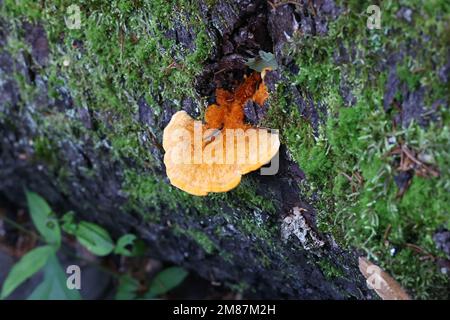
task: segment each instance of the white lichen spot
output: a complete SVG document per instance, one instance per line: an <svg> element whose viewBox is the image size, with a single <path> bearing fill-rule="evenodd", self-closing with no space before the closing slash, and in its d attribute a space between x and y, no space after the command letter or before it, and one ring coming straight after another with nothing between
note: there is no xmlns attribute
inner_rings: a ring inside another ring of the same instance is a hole
<svg viewBox="0 0 450 320"><path fill-rule="evenodd" d="M284 33L284 35L286 39L287 42L293 42L293 38L289 35L288 34L285 30Z"/></svg>
<svg viewBox="0 0 450 320"><path fill-rule="evenodd" d="M299 29L299 24L295 17L294 13L292 16L293 18L293 31L294 33L298 31Z"/></svg>
<svg viewBox="0 0 450 320"><path fill-rule="evenodd" d="M262 214L262 210L258 209L255 209L253 212L254 220L257 226L261 227L264 223L264 220Z"/></svg>
<svg viewBox="0 0 450 320"><path fill-rule="evenodd" d="M301 211L306 211L304 208L294 207L292 214L284 218L281 228L281 234L283 242L287 242L291 235L295 235L300 241L302 245L305 250L310 250L316 248L322 247L324 243L311 228L308 224Z"/></svg>

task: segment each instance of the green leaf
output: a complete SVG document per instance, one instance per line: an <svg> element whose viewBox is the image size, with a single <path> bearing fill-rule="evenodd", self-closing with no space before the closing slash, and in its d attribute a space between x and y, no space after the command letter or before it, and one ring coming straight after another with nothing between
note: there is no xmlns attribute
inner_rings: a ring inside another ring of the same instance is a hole
<svg viewBox="0 0 450 320"><path fill-rule="evenodd" d="M21 284L30 277L41 269L46 263L51 254L55 253L55 247L48 245L36 248L29 252L25 255L13 266L8 275L3 285L2 290L0 295L0 299L3 299L8 296Z"/></svg>
<svg viewBox="0 0 450 320"><path fill-rule="evenodd" d="M131 256L133 255L132 250L126 247L132 247L137 238L135 235L131 234L126 234L121 237L118 240L115 248L114 253L126 256Z"/></svg>
<svg viewBox="0 0 450 320"><path fill-rule="evenodd" d="M145 243L145 242L140 239L137 239L134 243L132 251L132 256L135 257L144 255L147 251L147 247Z"/></svg>
<svg viewBox="0 0 450 320"><path fill-rule="evenodd" d="M139 282L128 274L124 275L122 275L119 279L119 284L115 297L116 300L131 300L135 299L137 295L137 291L139 288Z"/></svg>
<svg viewBox="0 0 450 320"><path fill-rule="evenodd" d="M168 292L174 288L181 284L188 274L188 273L184 268L178 267L171 267L164 270L157 274L151 283L150 287L148 291L143 298L151 299Z"/></svg>
<svg viewBox="0 0 450 320"><path fill-rule="evenodd" d="M78 226L75 235L78 241L87 249L94 254L100 256L104 256L109 254L113 251L114 247L114 243L111 238L108 232L103 228L95 224L85 221L81 221Z"/></svg>
<svg viewBox="0 0 450 320"><path fill-rule="evenodd" d="M248 59L246 63L245 64L252 69L258 72L262 72L265 68L267 68L271 70L276 70L278 67L278 65L274 54L260 50L259 52L259 56L252 58Z"/></svg>
<svg viewBox="0 0 450 320"><path fill-rule="evenodd" d="M56 245L59 248L61 241L61 233L59 224L57 220L53 215L51 209L45 200L37 194L33 192L26 191L27 202L31 217L35 226L39 232L43 237L47 243Z"/></svg>
<svg viewBox="0 0 450 320"><path fill-rule="evenodd" d="M114 252L115 254L119 254L124 256L133 257L140 256L144 254L146 250L146 246L144 242L136 237L135 235L131 234L126 234L118 239Z"/></svg>
<svg viewBox="0 0 450 320"><path fill-rule="evenodd" d="M62 216L62 229L69 234L73 235L76 233L77 225L75 221L75 216L74 212L68 212Z"/></svg>
<svg viewBox="0 0 450 320"><path fill-rule="evenodd" d="M68 289L67 284L67 276L60 264L55 254L52 254L49 258L44 268L44 279L42 283L38 286L28 298L28 300L80 300L81 298L80 293L76 290L72 290Z"/></svg>

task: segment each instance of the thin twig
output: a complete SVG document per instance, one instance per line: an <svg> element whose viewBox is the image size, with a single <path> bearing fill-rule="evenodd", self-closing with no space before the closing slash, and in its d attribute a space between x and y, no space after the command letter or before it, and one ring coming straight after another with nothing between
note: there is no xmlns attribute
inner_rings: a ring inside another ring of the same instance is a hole
<svg viewBox="0 0 450 320"><path fill-rule="evenodd" d="M391 231L392 227L392 226L393 225L389 224L386 229L384 233L383 240L383 242L386 242L389 235Z"/></svg>
<svg viewBox="0 0 450 320"><path fill-rule="evenodd" d="M418 253L421 254L427 258L428 258L434 261L435 259L436 261L436 257L428 252L424 250L424 249L417 245L409 243L406 243L406 246L412 249Z"/></svg>

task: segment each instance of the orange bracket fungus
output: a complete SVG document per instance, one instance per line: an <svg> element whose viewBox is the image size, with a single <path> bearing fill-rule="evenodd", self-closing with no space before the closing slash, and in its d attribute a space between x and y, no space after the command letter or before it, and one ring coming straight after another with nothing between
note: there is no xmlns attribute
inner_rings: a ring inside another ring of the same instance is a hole
<svg viewBox="0 0 450 320"><path fill-rule="evenodd" d="M165 151L164 161L166 168L166 172L171 184L188 193L202 197L210 192L225 192L234 188L240 183L241 176L247 173L258 169L269 161L277 154L280 144L278 133L273 130L262 128L255 128L244 122L244 105L250 99L260 105L264 103L268 97L268 93L260 74L255 72L245 78L242 84L233 92L220 88L216 89L216 103L208 106L205 115L205 123L193 119L184 111L179 111L173 115L163 134L163 147Z"/></svg>

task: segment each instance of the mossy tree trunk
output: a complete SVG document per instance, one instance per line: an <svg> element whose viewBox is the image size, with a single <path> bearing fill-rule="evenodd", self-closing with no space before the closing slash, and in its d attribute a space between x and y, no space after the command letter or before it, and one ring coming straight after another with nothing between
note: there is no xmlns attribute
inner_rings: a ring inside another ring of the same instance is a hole
<svg viewBox="0 0 450 320"><path fill-rule="evenodd" d="M283 109L276 107L280 100L287 99L302 112L317 136L319 126L326 119L326 106L290 84L287 75L298 72L298 67L286 51L295 32L299 38L326 34L328 22L338 17L345 8L339 7L332 1L303 1L299 10L296 5L254 0L223 1L178 1L169 4L164 1L120 1L105 5L98 1L81 1L82 29L69 29L65 23L67 4L63 1L16 5L11 1L1 1L0 34L0 189L2 198L19 205L24 205L23 187L37 192L49 201L57 212L74 211L78 217L99 223L117 237L125 233L135 233L147 243L150 256L184 266L205 278L245 292L248 297L336 299L373 297L358 269L357 254L350 249L342 249L329 234L320 232L316 225L316 209L300 188L305 176L284 145L280 152L280 171L274 176L246 175L238 188L225 194L217 194L201 198L188 195L169 184L162 161L163 153L161 149L162 131L175 111L183 109L199 119L216 86L228 86L244 72L243 61L261 50L275 52L280 68L274 75L269 88L273 94L268 114L274 119L283 119ZM294 208L301 208L308 240L301 242L294 234L284 242L282 238L283 218L293 214Z"/></svg>

